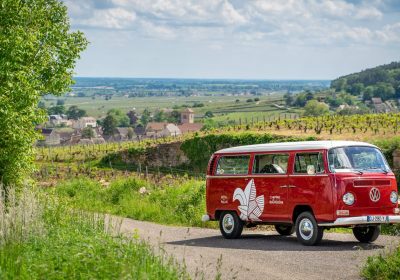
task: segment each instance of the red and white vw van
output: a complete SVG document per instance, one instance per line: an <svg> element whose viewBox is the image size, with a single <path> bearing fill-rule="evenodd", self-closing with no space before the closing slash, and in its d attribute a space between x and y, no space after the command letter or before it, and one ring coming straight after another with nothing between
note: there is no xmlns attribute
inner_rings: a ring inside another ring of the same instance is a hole
<svg viewBox="0 0 400 280"><path fill-rule="evenodd" d="M226 238L239 238L244 226L250 227L260 224L273 224L280 235L291 235L295 230L298 240L305 245L314 245L321 241L324 229L335 227L352 227L355 237L361 242L373 242L380 234L380 224L400 223L397 187L396 179L380 150L375 146L367 143L346 141L309 141L251 145L222 149L213 154L208 164L206 195L207 215L203 215L203 221L212 220L219 220L221 233Z"/></svg>

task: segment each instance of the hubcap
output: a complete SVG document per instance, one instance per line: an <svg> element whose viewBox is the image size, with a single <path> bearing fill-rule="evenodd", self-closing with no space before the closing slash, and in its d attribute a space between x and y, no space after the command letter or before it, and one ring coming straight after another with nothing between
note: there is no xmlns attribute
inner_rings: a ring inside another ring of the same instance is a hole
<svg viewBox="0 0 400 280"><path fill-rule="evenodd" d="M312 222L307 218L305 218L300 221L299 230L301 236L304 240L308 240L312 238L314 230Z"/></svg>
<svg viewBox="0 0 400 280"><path fill-rule="evenodd" d="M222 225L224 232L228 233L228 234L232 232L234 228L234 220L232 215L230 214L226 214L223 219Z"/></svg>

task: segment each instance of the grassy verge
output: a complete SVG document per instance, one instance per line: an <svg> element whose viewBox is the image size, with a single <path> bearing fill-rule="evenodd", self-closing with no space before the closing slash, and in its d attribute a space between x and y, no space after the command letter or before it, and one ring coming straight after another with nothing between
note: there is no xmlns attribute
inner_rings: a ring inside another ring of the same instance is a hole
<svg viewBox="0 0 400 280"><path fill-rule="evenodd" d="M150 221L165 224L196 226L205 226L201 221L201 217L205 212L205 186L203 181L189 180L184 178L179 180L165 178L159 183L151 183L138 178L119 179L109 183L88 179L82 177L71 181L65 181L58 184L51 192L68 204L73 207L81 209L118 215L140 220Z"/></svg>
<svg viewBox="0 0 400 280"><path fill-rule="evenodd" d="M363 268L361 273L362 277L368 279L385 280L400 279L400 247L398 247L393 253L386 256L381 256L383 255L369 257L366 264Z"/></svg>
<svg viewBox="0 0 400 280"><path fill-rule="evenodd" d="M81 211L73 211L58 203L48 201L39 203L35 196L30 195L27 199L18 197L6 206L2 199L0 216L2 234L0 240L0 279L172 279L187 278L186 272L178 267L173 260L164 256L156 255L150 247L136 238L127 238L115 233L114 229L105 226L103 215L96 215ZM114 234L110 235L111 230Z"/></svg>

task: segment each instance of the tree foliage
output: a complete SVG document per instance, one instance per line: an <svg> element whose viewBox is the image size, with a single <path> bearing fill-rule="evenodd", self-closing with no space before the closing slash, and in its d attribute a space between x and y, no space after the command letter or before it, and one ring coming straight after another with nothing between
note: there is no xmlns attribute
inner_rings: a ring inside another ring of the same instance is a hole
<svg viewBox="0 0 400 280"><path fill-rule="evenodd" d="M73 82L72 77L75 62L81 51L85 49L87 42L81 32L71 32L66 6L62 2L55 0L0 0L0 129L1 133L0 142L0 180L7 185L22 183L33 170L33 145L38 136L34 126L44 121L45 115L44 110L37 107L42 95L49 94L59 95L68 91L70 86Z"/></svg>
<svg viewBox="0 0 400 280"><path fill-rule="evenodd" d="M320 102L319 102L316 100L312 100L308 101L305 107L305 111L304 115L307 116L318 116L325 115L329 113L329 108L327 104Z"/></svg>
<svg viewBox="0 0 400 280"><path fill-rule="evenodd" d="M364 70L360 72L340 77L331 82L331 88L335 89L336 92L344 91L357 96L363 96L363 100L369 100L373 97L381 97L383 101L396 97L400 97L400 62L392 62L392 63Z"/></svg>
<svg viewBox="0 0 400 280"><path fill-rule="evenodd" d="M68 119L78 120L78 119L83 117L86 116L86 111L77 107L76 105L72 105L74 106L70 106L66 112Z"/></svg>

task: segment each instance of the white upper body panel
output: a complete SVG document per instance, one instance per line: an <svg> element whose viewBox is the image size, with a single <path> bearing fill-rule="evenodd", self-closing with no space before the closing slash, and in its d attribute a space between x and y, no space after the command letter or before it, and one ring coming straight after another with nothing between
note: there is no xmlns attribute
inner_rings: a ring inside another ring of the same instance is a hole
<svg viewBox="0 0 400 280"><path fill-rule="evenodd" d="M376 146L368 143L363 142L351 141L341 141L333 140L331 141L310 141L292 142L272 143L264 144L248 145L228 148L217 151L216 153L230 153L263 152L290 151L312 150L329 149L337 147L358 146L364 146L377 148Z"/></svg>

